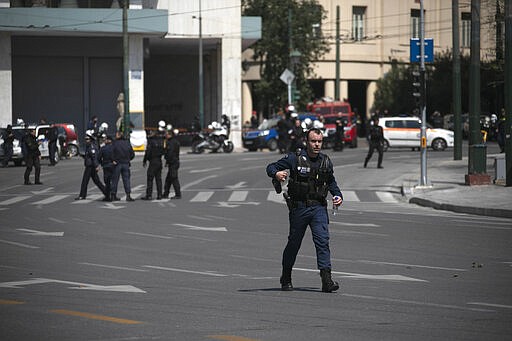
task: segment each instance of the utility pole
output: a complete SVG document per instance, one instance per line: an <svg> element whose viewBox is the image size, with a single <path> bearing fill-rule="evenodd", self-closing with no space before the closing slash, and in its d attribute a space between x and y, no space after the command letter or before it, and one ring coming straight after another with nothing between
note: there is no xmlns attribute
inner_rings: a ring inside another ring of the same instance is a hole
<svg viewBox="0 0 512 341"><path fill-rule="evenodd" d="M125 0L123 2L122 22L123 32L123 71L124 105L124 125L123 134L125 138L129 138L130 134L130 122L129 99L129 49L128 26L128 16L129 0Z"/></svg>
<svg viewBox="0 0 512 341"><path fill-rule="evenodd" d="M427 149L426 126L426 89L425 66L425 36L424 13L424 0L421 0L420 5L420 66L421 88L422 95L421 98L421 122L420 139L421 169L420 186L429 186L427 175Z"/></svg>
<svg viewBox="0 0 512 341"><path fill-rule="evenodd" d="M453 58L452 63L453 63L452 86L452 98L454 125L454 160L462 160L462 152L461 107L461 81L460 58L459 24L459 0L452 0L452 24Z"/></svg>
<svg viewBox="0 0 512 341"><path fill-rule="evenodd" d="M335 79L335 100L338 101L340 100L340 45L340 7L338 4L336 7L336 54Z"/></svg>
<svg viewBox="0 0 512 341"><path fill-rule="evenodd" d="M199 0L199 14L198 18L199 22L199 90L198 88L199 96L199 116L201 130L204 126L204 86L203 63L203 51L202 28L202 17L201 4L201 0Z"/></svg>
<svg viewBox="0 0 512 341"><path fill-rule="evenodd" d="M482 143L482 138L480 128L481 98L480 95L480 19L481 11L480 0L471 0L471 43L470 52L471 56L470 69L469 102L469 130L470 128L469 142L468 173L465 178L466 185L481 185L490 183L490 176L486 174L486 145Z"/></svg>
<svg viewBox="0 0 512 341"><path fill-rule="evenodd" d="M512 186L512 140L511 136L512 132L512 0L505 0L505 68L505 112L506 117L505 126L505 146L506 168L506 186Z"/></svg>

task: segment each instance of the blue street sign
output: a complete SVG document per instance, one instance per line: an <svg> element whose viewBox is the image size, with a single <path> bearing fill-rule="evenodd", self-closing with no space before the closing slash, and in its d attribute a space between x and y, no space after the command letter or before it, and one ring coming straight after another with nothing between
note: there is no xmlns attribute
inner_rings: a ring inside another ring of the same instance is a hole
<svg viewBox="0 0 512 341"><path fill-rule="evenodd" d="M416 62L421 62L420 39L418 38L410 38L410 63ZM433 38L424 38L424 45L425 46L424 53L424 62L433 62L434 60Z"/></svg>

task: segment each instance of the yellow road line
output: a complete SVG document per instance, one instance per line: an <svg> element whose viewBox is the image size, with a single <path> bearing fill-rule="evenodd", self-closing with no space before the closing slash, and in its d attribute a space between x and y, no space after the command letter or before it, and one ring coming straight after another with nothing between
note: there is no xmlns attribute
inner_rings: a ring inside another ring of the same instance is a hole
<svg viewBox="0 0 512 341"><path fill-rule="evenodd" d="M88 313L68 310L60 309L56 309L58 310L50 310L50 312L65 315L82 317L97 320L112 322L122 324L139 324L143 322L139 321L118 318L101 315L92 314Z"/></svg>
<svg viewBox="0 0 512 341"><path fill-rule="evenodd" d="M18 301L12 300L6 300L0 299L0 305L13 305L24 304L25 302Z"/></svg>
<svg viewBox="0 0 512 341"><path fill-rule="evenodd" d="M259 341L256 339L254 339L237 336L229 335L210 335L207 337L219 340L228 341Z"/></svg>

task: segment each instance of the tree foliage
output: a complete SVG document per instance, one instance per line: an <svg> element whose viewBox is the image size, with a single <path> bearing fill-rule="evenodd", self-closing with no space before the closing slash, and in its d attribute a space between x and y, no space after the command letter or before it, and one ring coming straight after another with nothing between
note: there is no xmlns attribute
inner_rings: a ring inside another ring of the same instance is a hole
<svg viewBox="0 0 512 341"><path fill-rule="evenodd" d="M400 65L393 65L390 71L377 81L377 89L375 93L373 110L382 112L387 109L390 114L399 114L406 113L411 114L416 106L413 94L413 82L412 71L419 68L417 64L402 64ZM436 110L444 114L453 113L452 84L453 63L451 52L446 51L435 55L434 63L426 65L427 93L427 117ZM481 107L482 113L489 113L498 112L503 105L504 99L503 77L504 76L500 61L481 62ZM461 56L461 97L462 113L469 111L469 78L470 56Z"/></svg>
<svg viewBox="0 0 512 341"><path fill-rule="evenodd" d="M259 63L261 80L254 84L253 90L257 105L259 110L264 112L266 116L288 105L287 86L280 80L280 76L285 69L293 70L296 77L297 88L301 93L298 107L303 107L313 93L307 81L308 77L313 74L312 62L319 60L323 54L327 53L329 49L327 41L315 27L320 24L325 17L325 11L316 0L242 0L243 14L247 16L262 16L262 38L252 46L254 51L253 60ZM290 65L290 45L301 54L300 59L295 66Z"/></svg>

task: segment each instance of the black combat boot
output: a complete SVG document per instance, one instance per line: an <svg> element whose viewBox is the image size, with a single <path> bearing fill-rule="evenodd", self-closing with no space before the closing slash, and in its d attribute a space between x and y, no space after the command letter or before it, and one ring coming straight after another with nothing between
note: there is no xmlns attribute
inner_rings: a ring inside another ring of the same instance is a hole
<svg viewBox="0 0 512 341"><path fill-rule="evenodd" d="M284 269L283 267L282 274L282 275L280 279L281 286L281 290L284 291L293 291L293 287L291 279L291 274L292 270L290 269Z"/></svg>
<svg viewBox="0 0 512 341"><path fill-rule="evenodd" d="M111 200L112 202L116 201L120 201L120 198L117 197L115 193L112 193L111 196Z"/></svg>
<svg viewBox="0 0 512 341"><path fill-rule="evenodd" d="M331 292L335 291L339 289L339 285L338 283L333 281L331 275L331 269L320 269L320 274L322 282L322 292Z"/></svg>

